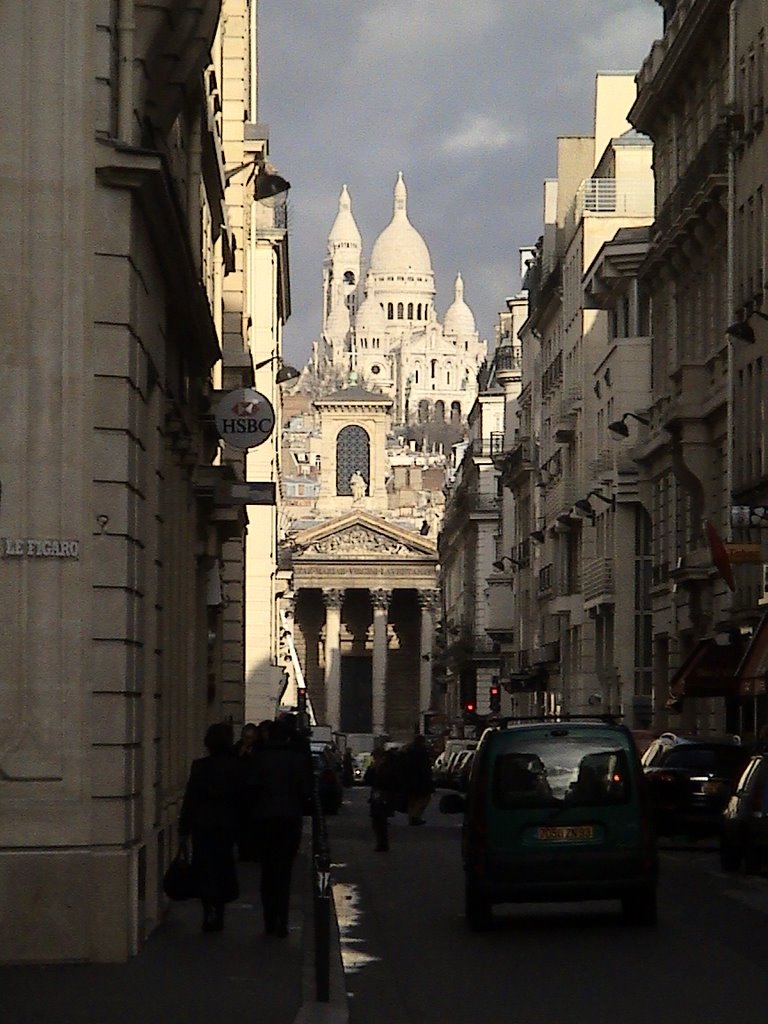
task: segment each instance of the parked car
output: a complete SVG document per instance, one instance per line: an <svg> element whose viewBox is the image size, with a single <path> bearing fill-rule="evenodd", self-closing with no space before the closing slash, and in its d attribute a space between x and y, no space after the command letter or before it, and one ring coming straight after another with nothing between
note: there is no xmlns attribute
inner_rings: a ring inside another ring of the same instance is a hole
<svg viewBox="0 0 768 1024"><path fill-rule="evenodd" d="M341 766L338 759L328 746L323 746L317 749L312 750L312 758L315 775L318 781L320 803L324 813L328 815L334 815L338 813L343 800L343 791Z"/></svg>
<svg viewBox="0 0 768 1024"><path fill-rule="evenodd" d="M768 862L768 752L752 756L737 783L735 792L730 798L724 812L720 840L720 862L725 871L735 871L742 867L746 873L758 873Z"/></svg>
<svg viewBox="0 0 768 1024"><path fill-rule="evenodd" d="M668 836L683 835L693 838L719 835L723 812L748 759L749 751L740 744L737 737L710 739L689 737L670 744L654 754L651 763L646 763L645 770L658 834Z"/></svg>
<svg viewBox="0 0 768 1024"><path fill-rule="evenodd" d="M486 731L478 745L466 795L445 794L439 804L444 813L463 811L462 854L465 877L465 914L471 927L478 930L490 924L493 904L513 902L620 899L627 922L649 925L656 922L657 854L645 782L633 737L627 728L599 721L543 720Z"/></svg>
<svg viewBox="0 0 768 1024"><path fill-rule="evenodd" d="M475 751L471 750L461 750L454 755L449 766L446 787L462 791L463 769L469 760L470 764Z"/></svg>
<svg viewBox="0 0 768 1024"><path fill-rule="evenodd" d="M447 786L447 767L450 754L447 750L443 750L436 758L432 766L432 774L433 782L436 788Z"/></svg>
<svg viewBox="0 0 768 1024"><path fill-rule="evenodd" d="M371 752L360 752L353 755L353 785L363 785L365 773L371 762L372 758Z"/></svg>
<svg viewBox="0 0 768 1024"><path fill-rule="evenodd" d="M456 769L455 777L456 779L456 788L461 792L466 792L467 790L473 762L476 754L476 750L471 750L467 752L467 756Z"/></svg>

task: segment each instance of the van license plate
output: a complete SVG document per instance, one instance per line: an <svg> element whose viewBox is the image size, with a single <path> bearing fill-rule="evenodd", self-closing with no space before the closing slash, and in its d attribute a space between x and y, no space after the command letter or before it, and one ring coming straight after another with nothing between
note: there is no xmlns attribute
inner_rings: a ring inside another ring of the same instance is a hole
<svg viewBox="0 0 768 1024"><path fill-rule="evenodd" d="M593 838L593 825L580 825L578 826L542 826L538 827L538 839L545 841L563 841L588 840Z"/></svg>

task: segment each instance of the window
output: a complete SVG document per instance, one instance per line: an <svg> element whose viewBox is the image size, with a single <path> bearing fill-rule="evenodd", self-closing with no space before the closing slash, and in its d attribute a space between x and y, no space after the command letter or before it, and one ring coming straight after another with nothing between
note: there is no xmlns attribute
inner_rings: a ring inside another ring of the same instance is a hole
<svg viewBox="0 0 768 1024"><path fill-rule="evenodd" d="M378 365L373 365L371 368L371 372L373 375L377 375L381 373L381 367Z"/></svg>
<svg viewBox="0 0 768 1024"><path fill-rule="evenodd" d="M407 317L410 321L413 319L414 309L413 303L409 303L407 309Z"/></svg>
<svg viewBox="0 0 768 1024"><path fill-rule="evenodd" d="M393 303L387 303L387 320L394 320L394 310Z"/></svg>
<svg viewBox="0 0 768 1024"><path fill-rule="evenodd" d="M350 477L355 473L359 473L368 483L370 479L370 439L366 430L358 425L350 425L344 427L337 436L336 449L336 494L342 496L351 496Z"/></svg>
<svg viewBox="0 0 768 1024"><path fill-rule="evenodd" d="M398 303L397 308L397 318L401 321L404 317L404 307L403 303Z"/></svg>
<svg viewBox="0 0 768 1024"><path fill-rule="evenodd" d="M421 320L422 316L422 305L420 302L417 306L417 320Z"/></svg>

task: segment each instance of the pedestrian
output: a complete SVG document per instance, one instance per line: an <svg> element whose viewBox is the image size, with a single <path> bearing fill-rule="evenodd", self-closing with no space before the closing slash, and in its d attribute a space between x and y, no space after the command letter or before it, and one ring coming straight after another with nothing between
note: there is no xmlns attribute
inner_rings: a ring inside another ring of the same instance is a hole
<svg viewBox="0 0 768 1024"><path fill-rule="evenodd" d="M391 758L383 747L376 747L373 752L371 762L364 775L364 783L370 786L369 802L370 816L376 844L374 848L376 852L384 852L389 850L388 819L394 812L394 795L392 789L393 780Z"/></svg>
<svg viewBox="0 0 768 1024"><path fill-rule="evenodd" d="M406 801L406 812L411 826L426 824L422 816L430 801L434 787L430 759L425 738L422 734L417 734L409 745L400 754L401 761L402 785Z"/></svg>
<svg viewBox="0 0 768 1024"><path fill-rule="evenodd" d="M344 752L342 762L342 783L345 788L351 787L354 782L354 765L351 751L348 747Z"/></svg>
<svg viewBox="0 0 768 1024"><path fill-rule="evenodd" d="M208 728L203 742L209 754L192 762L181 808L178 831L181 839L192 838L192 867L203 909L203 932L221 931L224 924L224 906L239 896L239 889L234 854L234 848L241 807L242 779L233 750L233 729L230 723L217 723Z"/></svg>
<svg viewBox="0 0 768 1024"><path fill-rule="evenodd" d="M243 789L245 793L251 770L252 757L259 745L264 742L263 722L259 727L254 723L247 723L242 727L240 739L235 746L235 753L240 771ZM258 837L255 820L245 800L241 803L236 842L239 860L243 862L253 862L259 860Z"/></svg>
<svg viewBox="0 0 768 1024"><path fill-rule="evenodd" d="M309 746L291 727L291 721L279 720L271 723L267 743L254 752L249 784L249 801L258 832L261 863L260 889L265 934L281 937L288 936L288 927L290 890L293 863L300 844L304 812L311 804L313 780Z"/></svg>

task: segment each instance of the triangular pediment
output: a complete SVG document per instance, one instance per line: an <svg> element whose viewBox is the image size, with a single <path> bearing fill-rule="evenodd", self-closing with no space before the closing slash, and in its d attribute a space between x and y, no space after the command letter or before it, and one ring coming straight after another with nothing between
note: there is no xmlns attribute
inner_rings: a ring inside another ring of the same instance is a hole
<svg viewBox="0 0 768 1024"><path fill-rule="evenodd" d="M402 557L437 558L437 550L434 541L366 512L354 512L300 532L294 536L293 543L298 550L293 559L300 560L304 557L376 557L383 558Z"/></svg>

